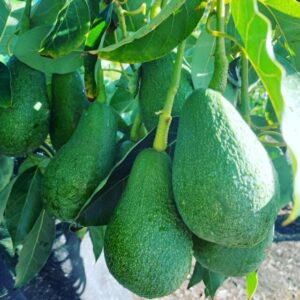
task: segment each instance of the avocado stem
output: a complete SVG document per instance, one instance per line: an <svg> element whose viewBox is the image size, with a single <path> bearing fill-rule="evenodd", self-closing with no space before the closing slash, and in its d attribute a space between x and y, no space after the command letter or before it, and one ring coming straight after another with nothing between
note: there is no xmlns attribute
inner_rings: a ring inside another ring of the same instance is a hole
<svg viewBox="0 0 300 300"><path fill-rule="evenodd" d="M30 23L31 5L32 1L30 0L26 0L24 11L20 22L20 34L24 34L23 33L30 29Z"/></svg>
<svg viewBox="0 0 300 300"><path fill-rule="evenodd" d="M214 71L209 87L213 89L222 93L225 91L227 84L228 62L226 54L225 39L222 35L216 38L215 59L214 64ZM225 0L217 0L217 31L224 33L225 31L225 12L226 14L225 5Z"/></svg>
<svg viewBox="0 0 300 300"><path fill-rule="evenodd" d="M97 94L96 101L100 103L106 103L107 99L105 87L104 78L104 74L101 63L101 60L99 60L97 66L96 65L97 71L96 70L97 76Z"/></svg>
<svg viewBox="0 0 300 300"><path fill-rule="evenodd" d="M126 24L125 15L124 11L119 1L117 0L115 2L116 8L116 12L118 16L119 22L120 20L120 25L123 36L123 38L126 38L127 36L127 28Z"/></svg>
<svg viewBox="0 0 300 300"><path fill-rule="evenodd" d="M249 70L248 65L248 61L246 55L242 52L241 56L242 68L242 74L241 97L241 112L244 119L249 125L250 123L250 106L248 90L249 84L248 72Z"/></svg>
<svg viewBox="0 0 300 300"><path fill-rule="evenodd" d="M143 133L141 137L141 131L143 131L143 125L141 113L139 112L136 116L134 121L133 124L130 134L130 139L134 142L135 142L139 141L142 136L143 138Z"/></svg>
<svg viewBox="0 0 300 300"><path fill-rule="evenodd" d="M172 119L171 115L174 101L180 82L182 65L183 61L185 47L186 41L184 41L178 46L177 53L173 73L172 75L170 87L169 87L164 107L161 113L160 113L158 125L154 141L153 147L158 151L162 152L166 150L168 142L168 135L170 126Z"/></svg>

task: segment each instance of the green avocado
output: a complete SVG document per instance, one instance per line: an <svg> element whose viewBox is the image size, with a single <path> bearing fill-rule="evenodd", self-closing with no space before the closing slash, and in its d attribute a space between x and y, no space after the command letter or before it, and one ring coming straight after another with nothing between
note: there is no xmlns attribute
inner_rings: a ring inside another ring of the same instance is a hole
<svg viewBox="0 0 300 300"><path fill-rule="evenodd" d="M10 107L4 108L0 108L0 154L11 156L21 156L32 151L40 145L45 139L49 131L50 111L45 78L44 74L31 68L17 59L16 57L11 57L7 65L11 74L11 83L12 103Z"/></svg>
<svg viewBox="0 0 300 300"><path fill-rule="evenodd" d="M85 93L84 84L78 71L66 74L53 74L52 79L52 92L51 113L50 136L52 144L56 150L57 150L69 140L75 129L79 121L81 115L87 102L87 99Z"/></svg>
<svg viewBox="0 0 300 300"><path fill-rule="evenodd" d="M125 287L140 296L148 298L162 297L169 294L180 287L190 271L192 256L192 242L190 234L177 214L176 208L173 198L171 183L171 162L169 157L166 153L158 152L153 149L145 149L136 157L127 185L118 205L108 225L105 237L104 248L106 263L113 276Z"/></svg>
<svg viewBox="0 0 300 300"><path fill-rule="evenodd" d="M115 157L116 133L117 127L115 114L108 105L95 102L90 105L87 110L82 113L79 123L74 133L70 139L56 154L47 167L42 184L42 195L45 206L49 213L58 218L65 221L74 221L82 208L103 178L108 174L112 167Z"/></svg>
<svg viewBox="0 0 300 300"><path fill-rule="evenodd" d="M139 103L140 109L145 126L149 130L150 130L156 127L158 123L159 117L156 113L162 110L165 103L173 72L176 55L172 53L162 58L149 62L143 63L141 67L141 82L139 94ZM183 68L182 71L180 85L175 98L172 113L173 116L178 116L186 98L193 90L193 86L191 76L189 72Z"/></svg>
<svg viewBox="0 0 300 300"><path fill-rule="evenodd" d="M279 186L277 176L271 161L267 153L255 135L236 110L220 93L210 89L199 89L192 93L186 101L180 117L173 169L173 185L175 200L179 211L184 221L192 232L201 239L231 247L240 247L253 246L261 241L267 236L268 230L275 221L279 205Z"/></svg>
<svg viewBox="0 0 300 300"><path fill-rule="evenodd" d="M267 237L262 241L253 247L241 248L232 248L213 243L200 239L195 236L193 237L194 247L194 255L196 259L201 265L210 270L223 275L237 277L246 275L257 270L265 258L267 250L271 245L273 240L273 235L274 229L272 228Z"/></svg>

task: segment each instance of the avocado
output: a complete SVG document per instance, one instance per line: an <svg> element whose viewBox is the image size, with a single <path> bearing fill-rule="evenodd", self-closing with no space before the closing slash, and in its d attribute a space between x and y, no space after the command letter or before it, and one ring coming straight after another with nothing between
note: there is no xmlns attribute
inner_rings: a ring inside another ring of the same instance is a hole
<svg viewBox="0 0 300 300"><path fill-rule="evenodd" d="M80 211L103 178L108 174L112 167L115 157L116 133L117 127L115 114L110 107L105 104L95 102L88 107L82 114L76 130L67 143L61 147L49 164L46 170L42 184L42 194L45 207L50 214L62 220L71 222L75 220Z"/></svg>
<svg viewBox="0 0 300 300"><path fill-rule="evenodd" d="M178 288L186 278L191 268L192 252L192 244L191 235L177 214L176 208L173 198L171 183L171 162L169 156L163 152L158 152L153 149L144 149L138 154L130 174L127 185L118 205L108 225L105 237L104 248L106 263L113 276L125 287L140 296L148 298L160 297L169 294Z"/></svg>
<svg viewBox="0 0 300 300"><path fill-rule="evenodd" d="M235 277L240 276L244 276L257 270L265 258L266 251L272 245L274 229L272 228L265 239L257 244L257 245L244 248L233 248L206 241L193 236L194 250L194 255L196 259L201 265L210 270L223 275Z"/></svg>
<svg viewBox="0 0 300 300"><path fill-rule="evenodd" d="M180 214L191 231L200 238L229 247L240 247L253 246L263 240L276 219L279 205L279 186L277 176L268 154L255 135L236 110L220 93L210 89L200 89L193 92L187 100L182 110L179 125L173 167L173 185L175 200Z"/></svg>
<svg viewBox="0 0 300 300"><path fill-rule="evenodd" d="M45 139L49 131L50 112L46 84L45 76L42 72L35 70L23 63L13 56L10 59L7 65L11 74L11 89L12 97L11 106L4 108L0 108L0 154L11 156L22 156L38 147Z"/></svg>
<svg viewBox="0 0 300 300"><path fill-rule="evenodd" d="M141 66L141 79L139 95L139 105L143 121L148 131L156 127L158 123L159 117L157 113L163 109L172 77L176 55L172 53L164 57L150 62L143 63ZM193 90L192 78L189 72L183 68L182 71L180 85L175 98L172 113L173 116L178 116L181 110L183 104L188 94L190 94Z"/></svg>
<svg viewBox="0 0 300 300"><path fill-rule="evenodd" d="M84 85L80 75L78 71L73 71L75 72L64 74L53 74L52 79L52 92L51 113L50 136L53 147L57 150L69 140L75 129L79 121L81 115L87 102Z"/></svg>

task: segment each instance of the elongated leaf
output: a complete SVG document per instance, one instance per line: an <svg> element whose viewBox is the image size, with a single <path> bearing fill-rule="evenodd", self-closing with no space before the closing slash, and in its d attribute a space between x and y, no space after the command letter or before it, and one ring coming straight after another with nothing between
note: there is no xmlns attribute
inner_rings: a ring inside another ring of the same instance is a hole
<svg viewBox="0 0 300 300"><path fill-rule="evenodd" d="M200 0L191 0L187 1L181 0L173 0L165 7L157 17L152 20L149 24L144 26L133 34L116 44L100 49L98 53L99 57L104 59L126 63L140 63L156 59L165 55L178 45L182 41L187 38L197 25L204 11L204 1ZM98 52L90 52L95 54Z"/></svg>
<svg viewBox="0 0 300 300"><path fill-rule="evenodd" d="M0 192L0 224L3 220L3 217L4 213L7 203L8 200L11 192L11 190L15 182L16 178L15 178L1 191Z"/></svg>
<svg viewBox="0 0 300 300"><path fill-rule="evenodd" d="M5 0L0 0L0 44L2 39L2 38L4 34L6 28L7 22L11 12L11 6L9 2Z"/></svg>
<svg viewBox="0 0 300 300"><path fill-rule="evenodd" d="M189 289L201 282L203 279L203 277L205 270L201 265L197 262L194 268L194 270L192 276L190 280L187 288Z"/></svg>
<svg viewBox="0 0 300 300"><path fill-rule="evenodd" d="M238 1L240 0L232 0L231 3L232 14L236 28L243 42L243 46L252 65L259 76L269 94L269 95L278 118L280 121L284 103L281 88L282 79L284 72L282 68L275 58L272 45L272 39L271 37L272 31L270 22L258 11L256 0Z"/></svg>
<svg viewBox="0 0 300 300"><path fill-rule="evenodd" d="M247 273L246 279L246 283L248 299L251 300L253 297L255 293L258 286L258 274L257 272L253 272L248 274Z"/></svg>
<svg viewBox="0 0 300 300"><path fill-rule="evenodd" d="M225 276L211 271L205 268L203 276L203 281L205 285L205 295L213 298L215 295L218 288L222 285L226 278Z"/></svg>
<svg viewBox="0 0 300 300"><path fill-rule="evenodd" d="M31 182L33 178L36 171L35 168L32 168L27 171L21 174L16 180L13 186L9 197L7 202L4 216L6 221L6 224L13 241L16 247L16 238L18 230L18 225L22 215L23 208L27 198L27 193L30 188Z"/></svg>
<svg viewBox="0 0 300 300"><path fill-rule="evenodd" d="M35 277L45 264L51 252L51 248L55 237L55 223L53 219L47 215L44 209L40 215L31 231L27 237L24 244L19 256L19 260L16 269L16 276L15 287L18 288L29 282L29 281Z"/></svg>
<svg viewBox="0 0 300 300"><path fill-rule="evenodd" d="M101 254L103 249L104 243L104 239L106 227L104 226L91 226L93 227L89 227L89 231L91 240L93 245L93 250L95 258L96 262L97 261Z"/></svg>
<svg viewBox="0 0 300 300"><path fill-rule="evenodd" d="M3 189L9 182L13 173L13 171L14 163L12 158L0 155L0 191L3 190Z"/></svg>
<svg viewBox="0 0 300 300"><path fill-rule="evenodd" d="M66 2L66 0L39 0L36 5L34 5L32 9L31 18L30 22L31 28L34 27L46 25L52 25L55 21L59 12L64 6Z"/></svg>
<svg viewBox="0 0 300 300"><path fill-rule="evenodd" d="M291 54L293 58L298 71L300 71L300 41L299 37L300 25L300 2L289 0L291 1L266 0L261 0L267 7L269 9L281 31L284 38L285 38L290 50L291 50Z"/></svg>
<svg viewBox="0 0 300 300"><path fill-rule="evenodd" d="M216 38L207 32L205 28L203 28L198 39L195 47L193 51L192 66L192 77L193 83L195 88L207 88L211 80L213 74L214 68L214 54L215 48ZM211 25L214 26L214 24Z"/></svg>
<svg viewBox="0 0 300 300"><path fill-rule="evenodd" d="M31 181L20 217L17 224L16 236L15 243L18 244L22 243L27 234L30 232L41 211L43 206L41 194L41 182L42 176L38 168L35 172L34 176Z"/></svg>
<svg viewBox="0 0 300 300"><path fill-rule="evenodd" d="M284 96L285 103L285 107L282 120L282 130L283 136L285 140L288 145L289 152L291 159L293 168L294 182L294 190L293 201L294 203L292 212L289 217L284 224L287 225L296 219L300 214L300 166L299 168L300 160L300 141L299 137L300 115L300 90L297 88L300 84L300 75L295 68L290 65L286 60L280 59L280 61L284 66L287 73L286 74L283 79L282 92Z"/></svg>
<svg viewBox="0 0 300 300"><path fill-rule="evenodd" d="M83 44L85 40L85 36L89 30L90 22L89 9L87 4L85 0L72 0L60 11L55 24L41 44L40 54L47 57L56 58L64 56L79 48Z"/></svg>
<svg viewBox="0 0 300 300"><path fill-rule="evenodd" d="M18 59L35 69L42 71L42 72L63 74L72 72L76 70L81 67L83 63L83 59L79 51L75 51L63 57L54 59L50 59L45 57L40 56L38 52L42 40L52 27L46 26L40 26L32 29L19 36L17 43L14 49L14 55L16 55Z"/></svg>

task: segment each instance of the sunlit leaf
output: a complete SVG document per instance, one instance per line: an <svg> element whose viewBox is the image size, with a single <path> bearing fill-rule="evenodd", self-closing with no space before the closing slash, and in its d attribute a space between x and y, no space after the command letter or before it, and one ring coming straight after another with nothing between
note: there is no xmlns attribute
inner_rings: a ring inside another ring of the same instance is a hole
<svg viewBox="0 0 300 300"><path fill-rule="evenodd" d="M182 41L188 37L195 28L204 12L205 2L201 0L191 0L187 1L181 0L173 0L164 8L158 16L154 18L151 22L118 43L101 49L98 51L91 53L98 53L99 57L109 60L127 63L139 63L156 59L165 55L178 45Z"/></svg>
<svg viewBox="0 0 300 300"><path fill-rule="evenodd" d="M243 42L243 46L248 58L264 85L269 94L271 100L275 111L278 118L281 119L282 112L284 103L281 90L281 83L284 72L282 68L275 58L272 45L272 30L271 25L268 19L258 11L257 2L256 0L239 1L240 0L231 0L231 6L232 14L236 28Z"/></svg>
<svg viewBox="0 0 300 300"><path fill-rule="evenodd" d="M11 6L9 2L10 1L4 0L0 0L0 44L2 39L6 28L7 22L11 12Z"/></svg>

